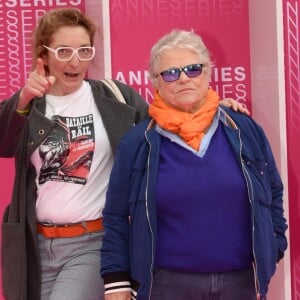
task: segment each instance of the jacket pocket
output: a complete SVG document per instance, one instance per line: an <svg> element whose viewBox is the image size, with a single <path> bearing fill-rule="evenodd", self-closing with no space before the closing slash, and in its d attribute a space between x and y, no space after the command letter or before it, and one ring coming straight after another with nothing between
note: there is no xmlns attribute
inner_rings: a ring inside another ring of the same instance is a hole
<svg viewBox="0 0 300 300"><path fill-rule="evenodd" d="M21 283L21 274L24 274L24 270L22 273L22 268L24 268L24 264L22 264L21 257L21 223L2 223L2 241L1 245L2 273L2 278L3 294L6 300L14 300L27 299L21 296L21 292L22 288Z"/></svg>
<svg viewBox="0 0 300 300"><path fill-rule="evenodd" d="M255 197L257 201L258 201L265 206L269 208L271 207L272 200L272 196L271 187L268 174L268 164L264 161L266 160L252 160L245 158L243 160L247 171L251 179L252 185L255 191Z"/></svg>

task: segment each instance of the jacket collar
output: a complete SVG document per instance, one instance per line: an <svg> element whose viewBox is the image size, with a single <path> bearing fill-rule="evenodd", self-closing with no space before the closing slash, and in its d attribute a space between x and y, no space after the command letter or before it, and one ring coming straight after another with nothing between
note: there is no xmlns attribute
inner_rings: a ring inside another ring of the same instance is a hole
<svg viewBox="0 0 300 300"><path fill-rule="evenodd" d="M218 111L220 121L225 125L225 126L230 127L233 129L238 129L238 127L235 122L230 116L223 108L219 106Z"/></svg>

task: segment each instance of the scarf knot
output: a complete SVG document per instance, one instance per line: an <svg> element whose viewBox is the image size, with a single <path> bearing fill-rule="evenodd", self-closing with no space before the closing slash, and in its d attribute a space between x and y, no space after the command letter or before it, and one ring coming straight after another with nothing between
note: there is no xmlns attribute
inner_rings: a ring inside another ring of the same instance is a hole
<svg viewBox="0 0 300 300"><path fill-rule="evenodd" d="M213 119L218 107L219 97L215 90L209 89L202 105L195 113L190 113L179 110L167 104L156 91L154 96L154 100L149 107L149 114L158 124L162 128L178 135L182 138L184 142L193 148L198 151L200 147L201 141L205 134L206 129L212 124Z"/></svg>

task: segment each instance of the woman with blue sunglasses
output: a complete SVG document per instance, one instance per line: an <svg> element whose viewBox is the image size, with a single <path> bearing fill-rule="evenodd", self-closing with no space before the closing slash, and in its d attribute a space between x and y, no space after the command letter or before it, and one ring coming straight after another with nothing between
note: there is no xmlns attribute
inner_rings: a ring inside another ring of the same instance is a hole
<svg viewBox="0 0 300 300"><path fill-rule="evenodd" d="M105 207L103 212L105 233L101 253L101 272L105 285L105 300L149 299L154 300L249 300L266 299L269 282L275 271L277 262L282 258L287 247L285 232L287 227L283 211L283 187L269 143L261 127L251 118L220 105L218 94L208 86L212 67L209 52L200 36L190 31L174 30L159 40L152 48L150 60L150 77L156 92L153 103L149 107L150 117L129 131L119 145L110 179Z"/></svg>

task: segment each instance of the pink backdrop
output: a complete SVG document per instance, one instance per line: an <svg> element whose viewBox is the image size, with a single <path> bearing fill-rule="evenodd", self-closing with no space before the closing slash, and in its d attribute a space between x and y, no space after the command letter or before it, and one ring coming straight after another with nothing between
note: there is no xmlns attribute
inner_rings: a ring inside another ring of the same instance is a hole
<svg viewBox="0 0 300 300"><path fill-rule="evenodd" d="M163 34L175 27L194 30L200 34L211 51L216 66L211 81L211 86L219 92L222 98L231 97L245 103L251 108L251 95L248 8L248 0L191 0L187 1L175 0L171 1L153 0L105 0L110 6L110 29L111 37L112 77L120 80L132 86L150 103L153 97L153 92L147 77L147 65L150 46ZM290 214L290 222L292 277L293 300L300 300L300 239L297 231L300 221L299 194L300 178L300 166L297 154L300 153L300 75L299 14L300 8L297 0L289 1L283 0L284 8L285 36L286 89L287 120ZM30 34L38 18L47 10L54 7L76 6L97 16L93 8L100 5L101 0L57 0L53 1L17 0L0 0L0 99L6 98L22 86L31 67ZM0 177L1 183L0 206L0 218L10 198L13 178L13 159L0 159ZM99 70L99 74L104 73Z"/></svg>
<svg viewBox="0 0 300 300"><path fill-rule="evenodd" d="M210 50L216 67L212 75L211 86L218 91L221 96L225 98L231 97L245 103L251 108L250 66L249 35L248 0L234 1L230 0L182 1L166 1L154 0L150 1L110 0L111 37L112 45L112 71L113 77L125 82L137 89L147 102L151 102L153 98L153 92L149 84L147 76L147 66L150 48L157 39L174 28L193 30L200 34Z"/></svg>

